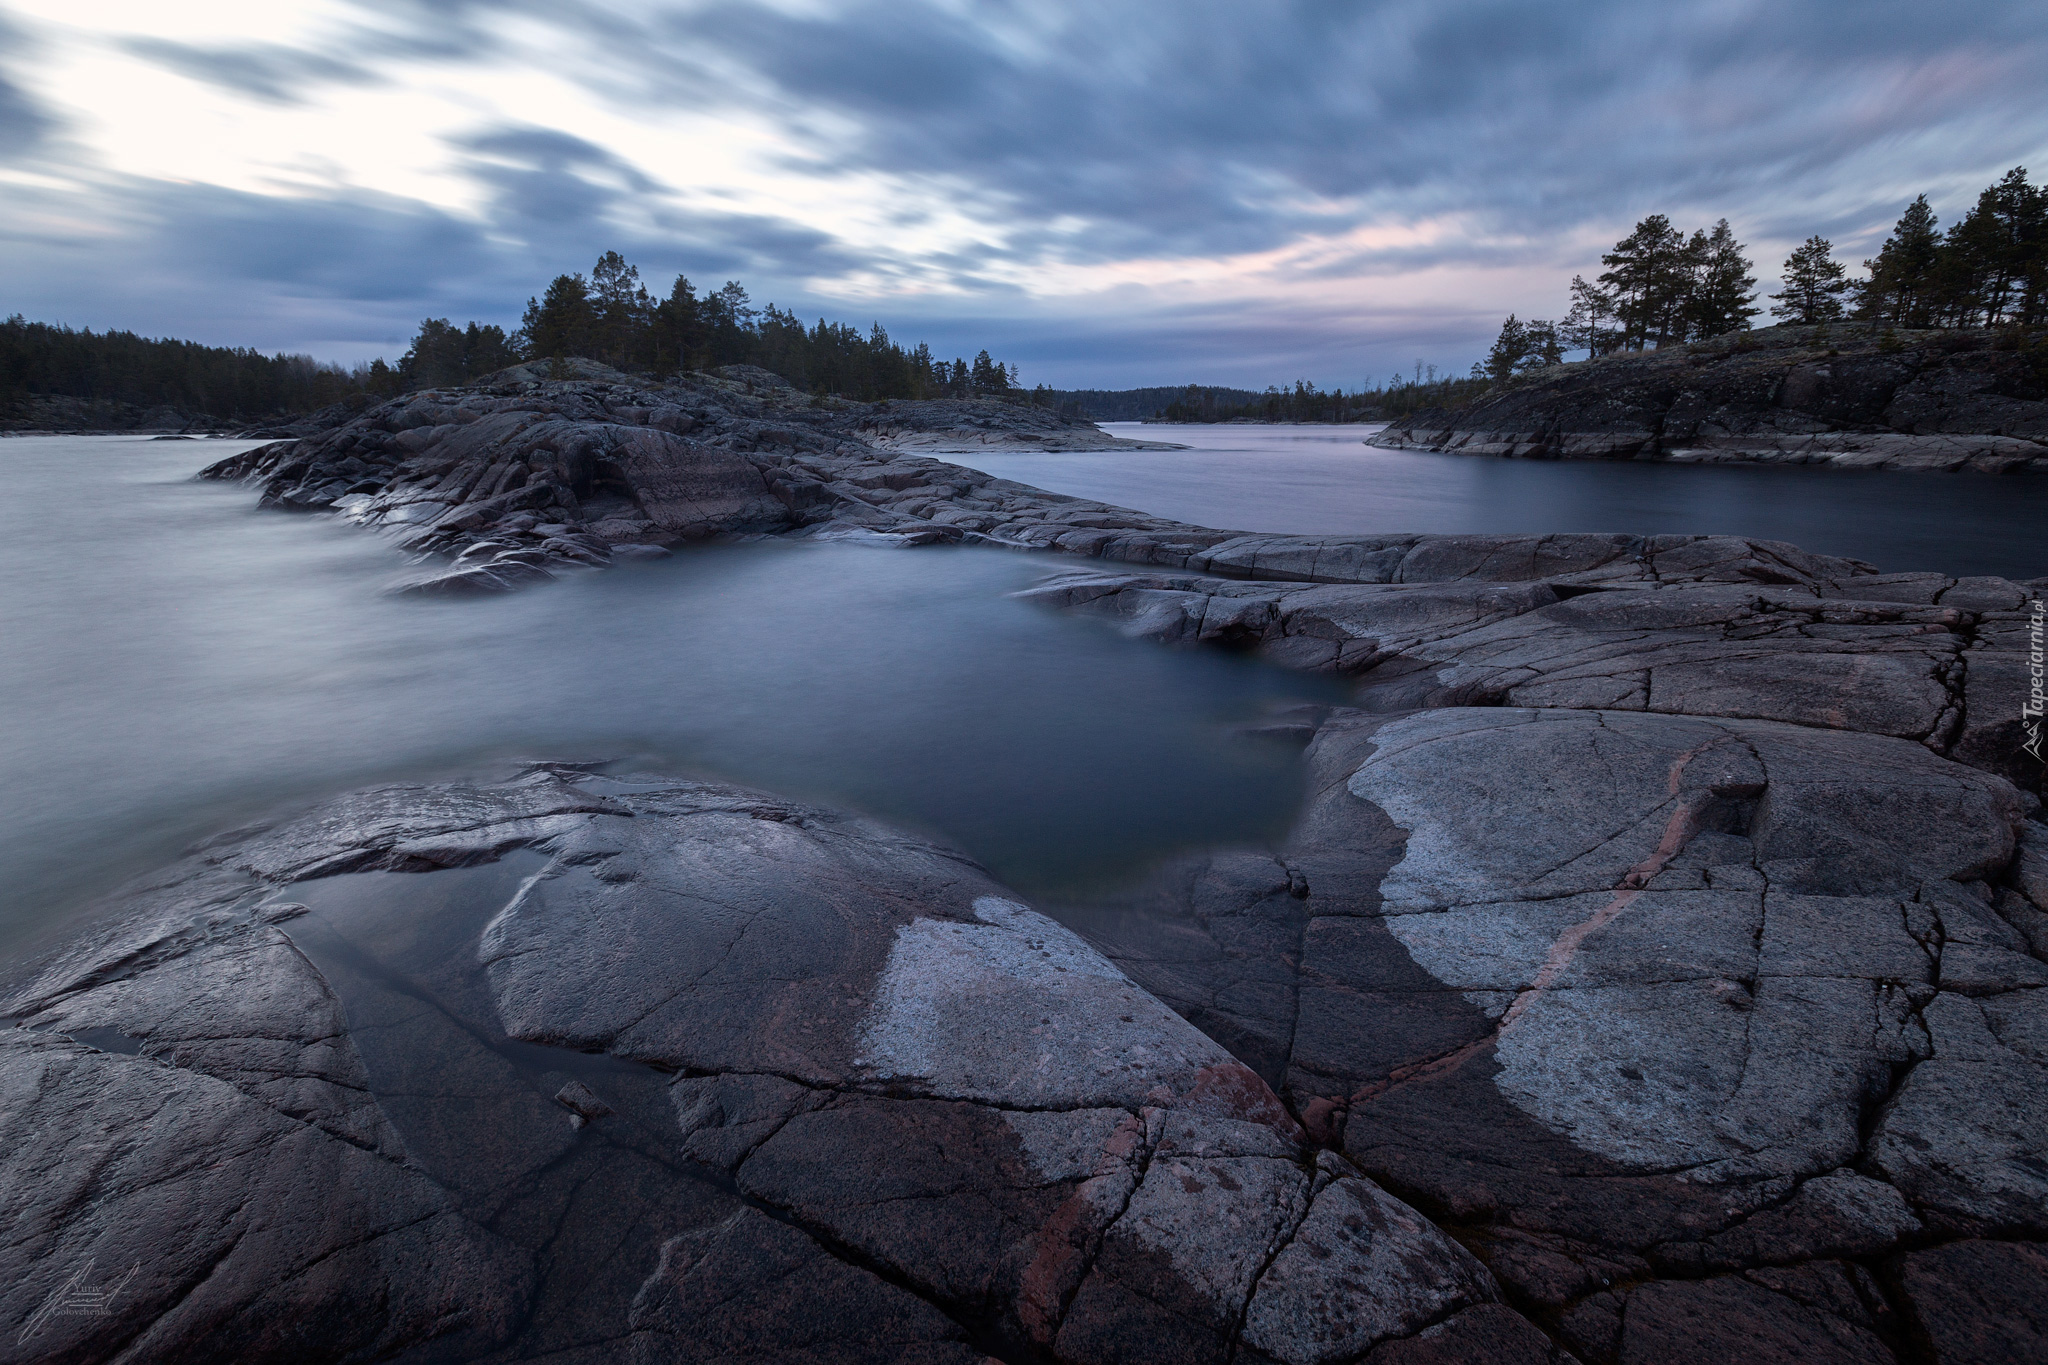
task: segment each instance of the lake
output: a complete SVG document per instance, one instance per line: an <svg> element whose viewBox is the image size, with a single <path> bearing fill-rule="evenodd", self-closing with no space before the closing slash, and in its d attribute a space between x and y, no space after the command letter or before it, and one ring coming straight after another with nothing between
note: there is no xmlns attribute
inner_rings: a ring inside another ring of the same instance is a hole
<svg viewBox="0 0 2048 1365"><path fill-rule="evenodd" d="M0 439L12 497L0 504L0 788L0 948L18 948L56 928L82 899L173 856L188 842L278 807L374 782L487 770L521 758L590 760L720 778L876 815L955 844L1029 896L1074 897L1121 883L1176 848L1278 838L1299 799L1299 757L1288 744L1232 733L1279 707L1338 696L1336 684L1217 654L1172 652L1008 596L1076 561L991 550L775 542L704 549L495 598L432 602L385 593L407 563L386 538L330 519L256 510L254 489L193 480L196 468L256 443L58 437Z"/></svg>
<svg viewBox="0 0 2048 1365"><path fill-rule="evenodd" d="M721 778L869 813L957 845L1025 894L1069 904L1112 893L1176 850L1277 840L1301 797L1296 751L1237 730L1291 704L1341 699L1341 686L1237 658L1126 641L1101 620L1057 615L1009 595L1078 562L981 548L884 549L847 543L773 542L702 549L497 598L431 602L386 593L407 562L388 540L327 518L258 511L253 488L196 481L193 472L251 442L40 436L0 441L13 496L0 505L0 791L0 948L18 951L61 928L86 900L209 833L365 783L498 770L519 759L568 759ZM1372 450L1360 428L1143 427L1198 448L1177 452L959 457L1000 475L1208 525L1272 531L1722 531L1774 537L1899 568L2040 575L2045 480L1497 460Z"/></svg>
<svg viewBox="0 0 2048 1365"><path fill-rule="evenodd" d="M1102 429L1120 436L1185 443L1193 449L1173 452L1041 453L943 457L1035 486L1218 528L1301 533L1511 533L1538 532L1722 533L1788 541L1810 551L1861 558L1889 572L1919 570L2029 578L2048 574L2048 477L1843 471L1795 467L1671 465L1653 462L1533 461L1377 449L1362 443L1375 426L1173 425L1107 422Z"/></svg>

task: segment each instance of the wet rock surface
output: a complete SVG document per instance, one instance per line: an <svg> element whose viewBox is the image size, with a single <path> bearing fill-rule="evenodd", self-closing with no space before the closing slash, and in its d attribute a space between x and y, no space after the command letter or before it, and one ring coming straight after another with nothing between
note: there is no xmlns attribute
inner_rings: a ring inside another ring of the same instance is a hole
<svg viewBox="0 0 2048 1365"><path fill-rule="evenodd" d="M1363 705L1381 711L1442 706L1499 705L1759 719L1903 738L2038 791L2042 762L2027 748L2033 626L2044 588L2000 579L1876 573L1858 562L1804 554L1789 546L1731 538L1562 536L1538 538L1422 538L1384 553L1372 577L1346 583L1290 575L1325 567L1328 549L1344 551L1347 567L1366 558L1369 541L1327 542L1315 556L1259 555L1255 580L1200 574L1080 572L1060 575L1027 594L1050 605L1109 616L1130 634L1172 643L1233 648L1296 667L1359 677Z"/></svg>
<svg viewBox="0 0 2048 1365"><path fill-rule="evenodd" d="M1931 471L2048 472L2048 381L2042 336L2016 330L1900 331L1854 323L1828 327L1776 327L1663 350L1618 354L1535 374L1465 408L1419 412L1369 439L1378 446L1529 458L1653 459L1686 462L1738 461Z"/></svg>
<svg viewBox="0 0 2048 1365"><path fill-rule="evenodd" d="M0 1241L13 1358L166 1360L351 1358L635 1360L1340 1360L1499 1301L1494 1279L1471 1254L1333 1152L1316 1152L1265 1082L1084 944L953 853L865 822L729 787L540 766L502 782L369 790L270 827L226 835L127 896L104 926L49 961L5 1003L6 1187L27 1193ZM103 1314L63 1311L68 1286L121 1281Z"/></svg>
<svg viewBox="0 0 2048 1365"><path fill-rule="evenodd" d="M592 370L412 396L328 432L215 467L260 480L273 505L334 509L445 559L420 591L493 590L721 535L832 535L900 545L965 540L1107 560L1028 594L1156 641L1226 648L1357 680L1350 704L1275 719L1269 731L1307 745L1308 796L1286 844L1184 858L1120 905L1033 908L951 851L856 818L726 786L545 764L499 780L376 789L214 840L108 908L102 924L14 986L0 1043L6 1187L31 1193L0 1233L7 1337L19 1359L881 1360L1398 1362L1955 1361L2042 1359L2048 1196L2048 856L2026 710L2043 583L1896 573L1767 542L1715 536L1270 536L1211 530L1054 495L897 450L756 372L655 388ZM117 1287L105 1315L54 1311L91 1286Z"/></svg>
<svg viewBox="0 0 2048 1365"><path fill-rule="evenodd" d="M1289 846L1273 855L1211 855L1160 879L1149 899L1082 927L1124 971L1257 1067L1311 1133L1471 1247L1499 1278L1509 1302L1584 1361L1951 1359L1921 1327L1976 1291L1952 1248L1980 1243L2028 1268L2048 1227L2048 1052L2041 1048L2048 969L2019 926L2024 843L2039 842L2038 803L2003 779L1941 758L1911 740L1773 722L1610 711L1487 707L1331 715L1310 748L1315 792ZM2017 1360L2039 1352L2036 1310L2008 1301L1976 1322Z"/></svg>

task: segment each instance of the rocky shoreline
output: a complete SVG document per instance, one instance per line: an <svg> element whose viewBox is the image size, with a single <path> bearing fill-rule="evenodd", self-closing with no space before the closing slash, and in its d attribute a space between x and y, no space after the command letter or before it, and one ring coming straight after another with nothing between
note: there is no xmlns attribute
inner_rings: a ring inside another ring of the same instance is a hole
<svg viewBox="0 0 2048 1365"><path fill-rule="evenodd" d="M2048 338L2011 331L1914 331L1838 323L1832 327L1776 327L1663 350L1617 354L1535 372L1462 409L1429 409L1397 421L1367 442L1381 447L1536 459L1642 459L1692 463L1752 462L1857 469L2008 473L2048 473Z"/></svg>
<svg viewBox="0 0 2048 1365"><path fill-rule="evenodd" d="M2024 717L2045 584L1904 573L1728 536L1261 536L1198 528L1040 491L871 443L848 415L726 380L653 390L624 381L524 379L411 398L209 471L258 480L271 506L334 510L435 559L422 590L495 589L720 536L838 536L897 545L971 541L1110 561L1054 575L1031 596L1167 644L1232 649L1355 680L1348 704L1302 715L1308 798L1285 845L1181 859L1118 908L1032 906L956 853L859 818L723 785L563 763L359 793L216 838L110 901L95 928L18 975L0 1012L7 1187L27 1194L0 1239L9 1358L69 1360L964 1361L1396 1363L1991 1362L2048 1357L2048 839ZM124 1286L105 1316L51 1311L79 1275Z"/></svg>

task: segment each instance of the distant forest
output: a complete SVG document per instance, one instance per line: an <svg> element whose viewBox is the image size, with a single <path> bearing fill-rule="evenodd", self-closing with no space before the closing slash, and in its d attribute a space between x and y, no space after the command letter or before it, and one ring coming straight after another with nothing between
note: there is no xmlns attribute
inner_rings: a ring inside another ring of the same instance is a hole
<svg viewBox="0 0 2048 1365"><path fill-rule="evenodd" d="M1052 390L1048 395L1060 411L1096 421L1129 420L1199 423L1240 421L1270 423L1343 423L1386 421L1423 408L1455 404L1486 389L1485 381L1439 376L1437 367L1417 361L1413 375L1394 374L1385 385L1346 393L1342 388L1326 392L1306 380L1298 380L1290 390L1274 386L1262 392L1211 386L1155 387L1116 391L1090 390Z"/></svg>
<svg viewBox="0 0 2048 1365"><path fill-rule="evenodd" d="M1981 193L1975 205L1944 233L1924 194L1908 206L1875 257L1863 261L1864 278L1851 279L1826 238L1812 235L1786 258L1769 314L1784 324L1813 325L1847 320L1894 328L2029 327L2048 323L2048 189L2030 184L2025 167L2017 167ZM1573 351L1592 356L1692 342L1750 329L1759 313L1753 266L1725 220L1687 236L1661 214L1645 218L1600 261L1608 268L1592 283L1576 275L1569 286L1570 310L1562 321L1508 317L1487 357L1473 367L1470 378L1490 385L1561 363Z"/></svg>
<svg viewBox="0 0 2048 1365"><path fill-rule="evenodd" d="M33 322L15 314L0 323L0 405L12 406L31 396L53 396L146 409L168 407L183 413L225 417L274 415L312 410L342 400L360 388L360 378L304 355L264 355L251 349L211 347L185 341L148 339L125 331L98 333Z"/></svg>
<svg viewBox="0 0 2048 1365"><path fill-rule="evenodd" d="M374 375L371 381L410 386L462 383L517 361L580 356L620 369L662 376L732 364L753 364L779 374L802 390L860 400L1008 395L1018 391L1018 371L982 350L971 360L937 358L925 343L905 349L877 321L868 331L820 319L808 328L796 315L771 304L756 310L743 284L734 280L700 297L688 278L678 274L665 299L651 297L634 266L610 250L598 260L587 280L581 273L560 275L526 305L522 325L514 334L472 323L460 333L445 321L427 320L393 376Z"/></svg>
<svg viewBox="0 0 2048 1365"><path fill-rule="evenodd" d="M528 302L519 329L427 318L396 366L380 359L348 371L310 358L30 322L17 314L0 323L0 419L41 397L231 420L259 420L421 388L466 383L523 360L581 357L656 377L738 363L761 366L812 393L861 400L984 396L1037 402L1096 420L1343 422L1393 419L1423 407L1456 405L1514 378L1564 363L1567 356L1664 347L1747 330L1761 313L1752 262L1725 219L1687 235L1662 214L1647 217L1600 259L1606 269L1592 282L1574 275L1562 320L1506 318L1486 358L1455 379L1421 363L1375 387L1324 392L1306 380L1263 391L1197 386L1112 391L1021 389L1017 369L981 351L972 359L941 360L923 343L906 349L877 322L866 331L821 319L810 325L772 303L757 309L738 280L701 295L683 275L657 300L618 252L605 252L589 274L560 274ZM1808 325L1850 320L1886 327L2033 327L2048 323L2048 193L2015 167L1944 232L1924 194L1912 201L1859 279L1851 279L1826 239L1813 235L1787 258L1769 312L1775 320Z"/></svg>
<svg viewBox="0 0 2048 1365"><path fill-rule="evenodd" d="M251 421L305 412L350 399L380 398L419 388L463 384L524 360L585 357L625 370L665 377L682 370L746 363L771 370L809 392L860 399L990 396L1022 398L1016 366L1001 364L984 349L972 359L939 360L924 343L906 350L877 323L867 331L821 319L811 326L771 304L757 310L738 280L700 298L687 278L678 276L666 299L654 300L618 252L606 252L590 274L561 274L527 304L522 325L509 335L498 325L426 319L396 366L379 359L348 370L301 355L273 355L114 331L99 333L11 317L0 323L0 409L20 409L31 398L61 398L146 409L168 407L188 416ZM1036 401L1050 403L1050 391L1040 386Z"/></svg>

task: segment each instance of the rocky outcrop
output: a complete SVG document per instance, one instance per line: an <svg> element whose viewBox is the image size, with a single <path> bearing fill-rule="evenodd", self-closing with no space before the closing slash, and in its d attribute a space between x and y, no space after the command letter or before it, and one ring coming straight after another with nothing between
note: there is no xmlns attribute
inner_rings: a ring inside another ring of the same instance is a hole
<svg viewBox="0 0 2048 1365"><path fill-rule="evenodd" d="M264 446L210 466L205 477L259 481L265 507L332 512L393 533L405 548L444 558L408 586L416 592L447 593L502 590L703 539L775 533L892 536L902 545L972 537L1036 545L1102 527L1219 542L1225 535L1030 488L934 460L897 454L869 443L873 413L888 408L925 434L971 418L992 432L1037 424L1063 433L1070 424L1022 404L818 404L769 373L738 366L668 384L635 380L587 362L519 366L472 388L426 391L391 401L315 435Z"/></svg>
<svg viewBox="0 0 2048 1365"><path fill-rule="evenodd" d="M1187 449L1183 445L1110 436L1090 422L1031 405L983 401L939 400L908 401L900 400L872 404L856 423L856 431L878 449L927 453L1031 452Z"/></svg>
<svg viewBox="0 0 2048 1365"><path fill-rule="evenodd" d="M107 927L60 956L4 1006L19 1026L0 1031L4 1182L19 1198L0 1241L10 1358L293 1361L431 1353L438 1359L944 1361L1342 1361L1470 1316L1501 1362L1549 1359L1548 1341L1499 1307L1496 1284L1470 1253L1331 1151L1315 1151L1263 1080L1066 931L954 854L860 821L730 788L541 767L504 782L367 791L271 828L226 835L136 893ZM80 1282L101 1288L103 1312L75 1312Z"/></svg>
<svg viewBox="0 0 2048 1365"><path fill-rule="evenodd" d="M1307 719L1312 797L1285 848L1208 854L1169 868L1127 905L1075 921L1128 974L1259 1072L1309 1131L1476 1250L1520 1311L1586 1362L2027 1359L2048 1349L2031 1284L2048 1218L2048 1049L2048 861L2023 708L2044 584L1893 573L1762 543L1692 538L1530 537L1296 541L1209 557L1236 574L1090 571L1057 575L1027 597L1111 617L1146 639L1246 650L1280 663L1358 677L1353 705Z"/></svg>
<svg viewBox="0 0 2048 1365"><path fill-rule="evenodd" d="M766 534L880 537L899 546L968 541L1245 578L1316 583L1370 583L1568 577L1565 586L1650 579L1641 536L1282 536L1217 530L1053 493L924 456L878 448L865 409L820 407L786 386L723 372L656 387L577 361L578 379L536 379L527 365L472 389L424 391L380 406L316 436L262 446L209 467L205 477L256 481L268 508L333 512L393 534L402 547L437 558L410 586L422 592L494 591L703 539ZM1800 582L1815 572L1838 578L1875 572L1872 567L1733 537L1660 537L1654 540L1660 560L1729 582ZM996 404L1017 422L1039 410Z"/></svg>
<svg viewBox="0 0 2048 1365"><path fill-rule="evenodd" d="M1654 459L1682 462L1746 461L1864 469L2048 472L2048 337L2012 331L1914 332L1837 323L1833 328L1777 327L1663 350L1617 354L1537 372L1456 411L1429 410L1397 421L1368 442L1387 447L1526 458Z"/></svg>

